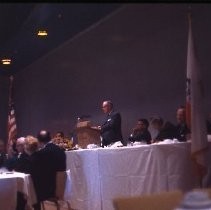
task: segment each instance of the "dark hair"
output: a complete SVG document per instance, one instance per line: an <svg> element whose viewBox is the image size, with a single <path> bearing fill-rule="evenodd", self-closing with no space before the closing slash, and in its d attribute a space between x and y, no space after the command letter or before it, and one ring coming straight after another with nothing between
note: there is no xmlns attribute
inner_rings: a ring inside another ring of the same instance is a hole
<svg viewBox="0 0 211 210"><path fill-rule="evenodd" d="M41 142L46 143L50 141L51 139L51 137L50 132L45 130L42 130L38 133L37 138L39 142Z"/></svg>
<svg viewBox="0 0 211 210"><path fill-rule="evenodd" d="M149 127L149 123L147 119L143 118L137 120L140 121L148 128Z"/></svg>
<svg viewBox="0 0 211 210"><path fill-rule="evenodd" d="M59 131L55 134L59 134L63 139L64 137L64 133L61 131Z"/></svg>

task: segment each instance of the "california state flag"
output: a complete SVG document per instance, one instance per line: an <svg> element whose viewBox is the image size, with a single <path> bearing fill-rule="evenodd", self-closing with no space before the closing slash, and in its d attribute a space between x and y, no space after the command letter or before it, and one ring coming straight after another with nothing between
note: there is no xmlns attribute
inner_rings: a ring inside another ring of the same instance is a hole
<svg viewBox="0 0 211 210"><path fill-rule="evenodd" d="M194 42L192 34L191 17L189 17L189 32L188 39L187 62L187 113L190 113L190 119L187 115L187 121L190 120L191 130L191 156L195 164L198 177L200 178L200 184L202 184L202 180L207 171L208 160L207 156L208 150L208 145L206 125L206 120L204 104L204 93L202 81L199 64L196 56L194 46Z"/></svg>

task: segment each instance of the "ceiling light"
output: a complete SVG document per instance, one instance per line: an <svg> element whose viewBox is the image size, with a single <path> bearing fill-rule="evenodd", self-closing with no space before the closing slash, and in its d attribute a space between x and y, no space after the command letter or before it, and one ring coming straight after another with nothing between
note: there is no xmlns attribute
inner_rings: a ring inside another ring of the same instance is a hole
<svg viewBox="0 0 211 210"><path fill-rule="evenodd" d="M39 30L37 34L39 36L47 36L48 34L46 30Z"/></svg>
<svg viewBox="0 0 211 210"><path fill-rule="evenodd" d="M10 65L11 63L11 59L3 59L1 60L3 65Z"/></svg>

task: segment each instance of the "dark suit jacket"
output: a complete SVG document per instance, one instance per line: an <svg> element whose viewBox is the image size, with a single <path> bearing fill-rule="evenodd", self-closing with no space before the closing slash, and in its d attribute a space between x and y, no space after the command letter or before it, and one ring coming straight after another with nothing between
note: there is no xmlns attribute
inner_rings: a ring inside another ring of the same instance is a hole
<svg viewBox="0 0 211 210"><path fill-rule="evenodd" d="M121 127L121 117L120 113L112 111L106 118L104 122L101 126L101 134L103 141L103 146L106 146L114 142L119 141L121 141L125 146L125 143L123 141Z"/></svg>
<svg viewBox="0 0 211 210"><path fill-rule="evenodd" d="M30 171L29 166L30 168L30 159L29 161L30 156L24 152L22 154L18 155L14 166L14 170L20 172L25 173L29 173Z"/></svg>
<svg viewBox="0 0 211 210"><path fill-rule="evenodd" d="M176 138L180 141L183 142L187 141L186 136L188 134L190 134L190 130L189 129L185 123L181 124L178 124L176 127L176 136L177 134Z"/></svg>
<svg viewBox="0 0 211 210"><path fill-rule="evenodd" d="M130 135L129 140L129 141L136 142L134 141L143 142L147 142L145 143L150 144L152 137L151 139L151 135L150 133L147 129L141 132L139 131L136 131Z"/></svg>
<svg viewBox="0 0 211 210"><path fill-rule="evenodd" d="M33 180L35 189L37 196L38 202L41 201L45 200L51 197L55 196L56 184L56 175L57 171L65 171L66 169L66 155L64 151L56 145L52 143L48 143L44 148L38 151L31 155L31 173L30 171Z"/></svg>
<svg viewBox="0 0 211 210"><path fill-rule="evenodd" d="M174 125L170 122L166 122L166 124L165 122L162 128L159 132L156 138L155 139L159 141L163 141L165 139L171 139L176 138L177 134L176 136L176 129Z"/></svg>

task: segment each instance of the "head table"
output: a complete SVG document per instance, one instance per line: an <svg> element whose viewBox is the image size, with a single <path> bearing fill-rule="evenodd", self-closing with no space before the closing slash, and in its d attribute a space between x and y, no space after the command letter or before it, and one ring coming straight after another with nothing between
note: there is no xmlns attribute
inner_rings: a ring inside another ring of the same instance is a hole
<svg viewBox="0 0 211 210"><path fill-rule="evenodd" d="M70 151L66 152L67 158L67 168L70 169L71 175L71 190L70 201L73 209L84 210L114 210L112 202L114 198L125 196L134 196L144 194L149 194L164 191L182 190L187 191L197 186L190 157L190 143L172 143L170 144L163 144L143 145L114 148L101 148Z"/></svg>
<svg viewBox="0 0 211 210"><path fill-rule="evenodd" d="M0 209L3 210L14 210L16 209L17 201L17 192L20 192L24 194L24 196L27 200L27 205L28 209L31 209L33 204L36 203L36 195L34 189L33 183L31 179L31 176L27 174L15 172L1 172L0 175Z"/></svg>

